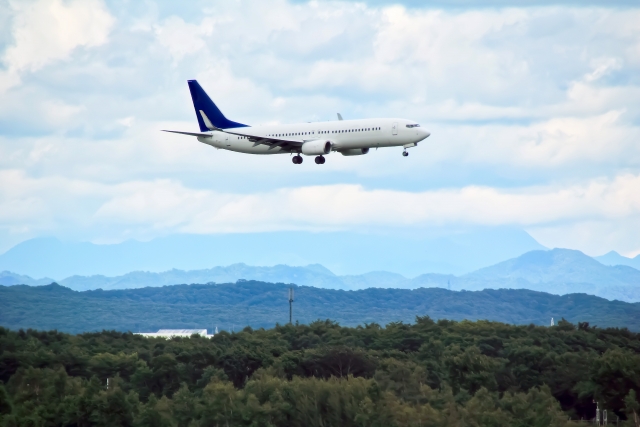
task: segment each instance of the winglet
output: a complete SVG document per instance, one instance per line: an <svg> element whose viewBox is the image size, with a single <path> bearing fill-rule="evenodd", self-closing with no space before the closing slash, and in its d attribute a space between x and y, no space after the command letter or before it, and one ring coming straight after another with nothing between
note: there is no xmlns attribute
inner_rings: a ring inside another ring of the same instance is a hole
<svg viewBox="0 0 640 427"><path fill-rule="evenodd" d="M340 113L337 113L337 116L339 121L343 121L343 119Z"/></svg>

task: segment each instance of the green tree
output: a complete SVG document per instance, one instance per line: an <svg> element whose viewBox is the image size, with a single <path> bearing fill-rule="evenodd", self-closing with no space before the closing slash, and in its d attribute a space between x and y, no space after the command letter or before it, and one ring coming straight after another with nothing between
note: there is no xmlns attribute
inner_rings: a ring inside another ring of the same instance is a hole
<svg viewBox="0 0 640 427"><path fill-rule="evenodd" d="M142 406L138 415L134 421L134 427L171 427L171 423L160 413L156 407L158 403L158 399L152 394L146 404Z"/></svg>
<svg viewBox="0 0 640 427"><path fill-rule="evenodd" d="M635 390L631 389L625 397L624 401L625 407L625 412L628 418L633 422L635 427L640 427L640 418L638 414L640 413L640 404L638 401Z"/></svg>
<svg viewBox="0 0 640 427"><path fill-rule="evenodd" d="M171 411L173 418L176 422L178 427L187 427L194 418L195 408L195 400L187 385L183 383L179 390L173 395L171 407Z"/></svg>
<svg viewBox="0 0 640 427"><path fill-rule="evenodd" d="M640 390L640 356L631 351L620 349L612 349L606 351L601 357L594 360L591 366L591 384L594 397L599 401L603 403L604 408L615 411L619 413L623 411L624 400L629 391L633 389Z"/></svg>
<svg viewBox="0 0 640 427"><path fill-rule="evenodd" d="M0 420L5 416L11 414L13 411L13 405L9 396L3 384L0 383Z"/></svg>

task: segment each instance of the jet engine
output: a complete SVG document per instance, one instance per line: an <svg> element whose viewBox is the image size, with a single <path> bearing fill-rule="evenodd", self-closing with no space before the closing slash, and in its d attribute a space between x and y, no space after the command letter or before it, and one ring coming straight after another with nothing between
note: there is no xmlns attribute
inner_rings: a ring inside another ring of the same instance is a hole
<svg viewBox="0 0 640 427"><path fill-rule="evenodd" d="M340 151L343 156L348 156L363 155L368 153L369 152L369 148L361 148L357 149L350 149L342 150Z"/></svg>
<svg viewBox="0 0 640 427"><path fill-rule="evenodd" d="M332 144L330 141L324 140L315 140L309 141L304 143L301 148L302 153L309 156L316 155L325 155L331 153Z"/></svg>

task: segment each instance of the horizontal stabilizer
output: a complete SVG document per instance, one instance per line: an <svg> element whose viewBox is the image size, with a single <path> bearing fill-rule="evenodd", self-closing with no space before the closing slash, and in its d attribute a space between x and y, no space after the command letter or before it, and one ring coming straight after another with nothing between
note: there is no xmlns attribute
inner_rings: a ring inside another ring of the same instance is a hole
<svg viewBox="0 0 640 427"><path fill-rule="evenodd" d="M180 131L167 130L163 130L161 131L172 133L181 134L199 137L211 138L213 136L212 135L205 133L186 132Z"/></svg>

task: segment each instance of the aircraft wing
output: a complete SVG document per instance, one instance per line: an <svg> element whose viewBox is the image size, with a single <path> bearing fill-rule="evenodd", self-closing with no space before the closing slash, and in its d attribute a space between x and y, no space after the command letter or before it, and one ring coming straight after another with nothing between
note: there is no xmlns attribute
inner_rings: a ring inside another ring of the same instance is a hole
<svg viewBox="0 0 640 427"><path fill-rule="evenodd" d="M306 140L301 141L299 140L293 140L278 138L257 136L242 132L222 129L213 127L213 130L233 135L245 137L245 138L254 143L254 146L262 144L271 147L268 149L273 149L280 146L283 150L289 150L299 148ZM168 130L162 130L165 132L194 136L199 137L210 138L214 135L208 133L188 132ZM242 127L237 129L243 129Z"/></svg>
<svg viewBox="0 0 640 427"><path fill-rule="evenodd" d="M243 132L220 129L215 129L228 134L245 137L255 145L259 145L261 144L270 146L270 148L282 147L284 149L299 148L305 141L284 139L280 138L266 137L252 135Z"/></svg>

